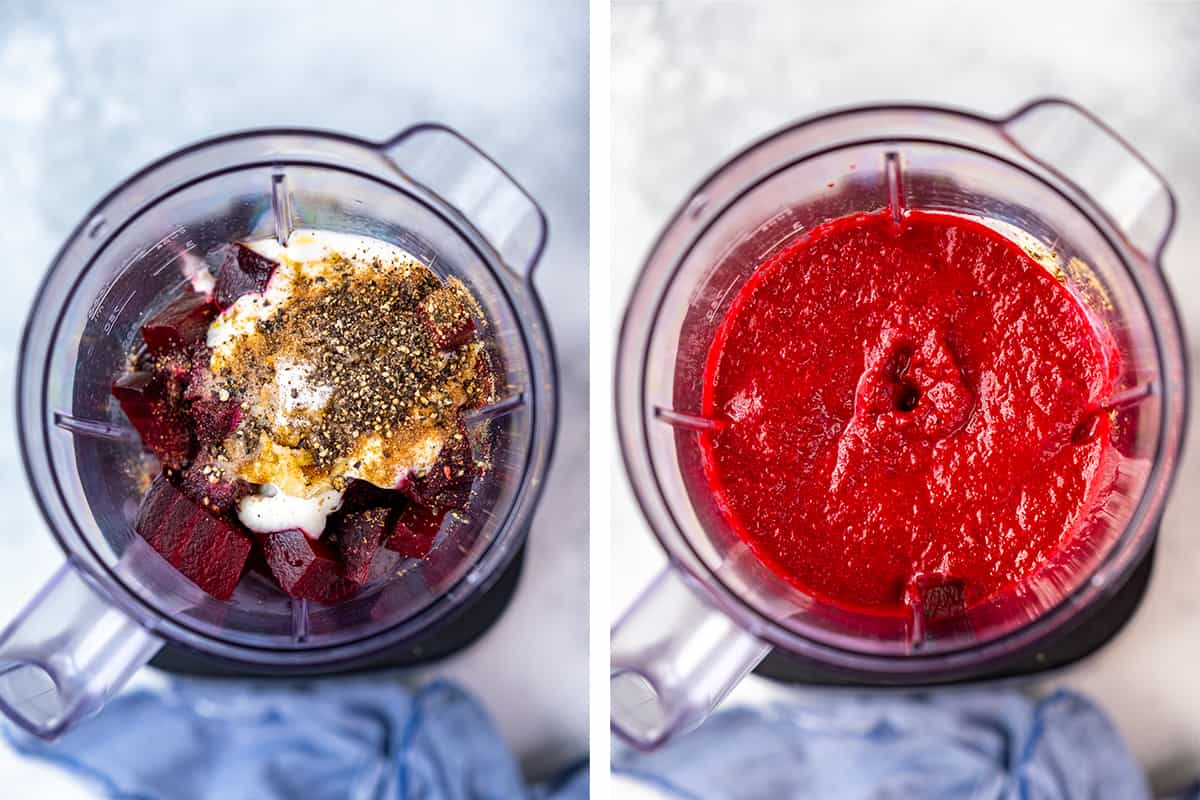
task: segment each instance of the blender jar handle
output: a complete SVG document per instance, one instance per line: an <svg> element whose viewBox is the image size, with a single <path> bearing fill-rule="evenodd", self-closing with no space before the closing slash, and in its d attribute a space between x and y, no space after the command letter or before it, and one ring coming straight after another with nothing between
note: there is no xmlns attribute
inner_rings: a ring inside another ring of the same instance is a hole
<svg viewBox="0 0 1200 800"><path fill-rule="evenodd" d="M1093 200L1135 249L1157 264L1175 223L1175 200L1165 179L1149 162L1114 131L1085 109L1067 100L1056 98L1035 100L999 123L1003 135L1024 154L1055 175L1071 184Z"/></svg>
<svg viewBox="0 0 1200 800"><path fill-rule="evenodd" d="M71 562L64 564L0 635L0 711L33 735L50 740L98 711L161 647L164 642L111 604Z"/></svg>
<svg viewBox="0 0 1200 800"><path fill-rule="evenodd" d="M528 280L541 255L547 235L547 224L544 213L530 195L499 165L464 136L444 125L427 123L406 130L380 145L383 153L404 176L434 193L480 232L508 268L520 278Z"/></svg>
<svg viewBox="0 0 1200 800"><path fill-rule="evenodd" d="M708 603L677 567L668 566L646 589L611 631L610 709L612 730L635 747L646 750L657 746L670 737L696 728L741 679L765 657L771 648Z"/></svg>

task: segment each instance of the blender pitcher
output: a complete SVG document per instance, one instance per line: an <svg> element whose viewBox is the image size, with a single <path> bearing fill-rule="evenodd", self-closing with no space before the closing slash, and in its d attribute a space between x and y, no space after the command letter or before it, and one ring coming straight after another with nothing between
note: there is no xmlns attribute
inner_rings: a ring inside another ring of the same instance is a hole
<svg viewBox="0 0 1200 800"><path fill-rule="evenodd" d="M18 385L19 436L28 477L48 525L67 555L65 564L0 637L0 710L35 735L51 738L99 710L127 679L166 643L220 662L278 674L308 674L351 666L428 633L490 587L520 547L543 482L554 439L556 375L547 323L531 280L548 232L542 210L509 175L460 134L428 123L378 144L339 134L302 130L262 130L220 137L185 148L136 173L97 205L60 250L34 302L21 345ZM143 448L110 393L146 318L184 289L209 251L231 241L275 236L282 242L300 226L375 237L401 246L441 276L461 279L484 309L483 340L496 367L499 401L467 416L472 438L486 441L493 468L477 481L465 515L447 515L433 550L425 560L392 562L356 595L328 607L287 597L260 574L248 573L229 602L216 601L173 569L131 527L144 487L137 483Z"/></svg>
<svg viewBox="0 0 1200 800"><path fill-rule="evenodd" d="M858 682L879 685L927 685L976 677L1005 659L1067 633L1083 612L1117 591L1151 545L1184 438L1187 378L1180 324L1159 262L1174 221L1174 200L1164 180L1145 160L1093 116L1068 101L1044 98L1000 120L931 106L875 106L840 111L787 127L751 145L705 179L659 235L634 288L621 328L616 372L618 429L625 465L644 516L669 556L669 565L612 629L611 727L632 745L648 748L697 725L771 649ZM889 209L897 217L910 208L960 213L990 226L1016 242L1063 281L1119 348L1124 368L1109 402L1121 464L1115 488L1101 507L1090 509L1081 533L1025 581L967 610L951 611L914 575L907 614L889 617L833 607L794 588L760 562L723 520L700 469L699 436L717 422L700 414L704 363L715 331L746 278L773 253L822 222L854 213Z"/></svg>

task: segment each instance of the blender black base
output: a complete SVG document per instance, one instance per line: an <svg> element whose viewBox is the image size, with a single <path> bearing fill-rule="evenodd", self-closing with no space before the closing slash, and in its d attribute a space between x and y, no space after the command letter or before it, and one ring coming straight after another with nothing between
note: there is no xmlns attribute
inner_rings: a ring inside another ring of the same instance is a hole
<svg viewBox="0 0 1200 800"><path fill-rule="evenodd" d="M1155 550L1153 546L1119 590L1104 601L1084 612L1069 631L1051 641L1043 642L1015 653L1000 662L986 665L977 673L941 681L917 683L904 681L887 681L839 673L830 668L804 661L774 649L753 672L759 676L783 683L813 686L859 687L863 688L896 687L928 688L1027 677L1070 665L1097 651L1115 637L1130 619L1142 601L1151 576Z"/></svg>
<svg viewBox="0 0 1200 800"><path fill-rule="evenodd" d="M342 674L376 670L418 667L447 658L469 647L497 622L512 600L518 585L523 567L525 548L524 544L492 587L437 626L435 630L413 642L384 652L369 660L346 667L332 667L306 676ZM183 648L166 646L155 656L149 665L172 673L208 677L253 678L278 677L278 672L257 670L243 666L223 663Z"/></svg>

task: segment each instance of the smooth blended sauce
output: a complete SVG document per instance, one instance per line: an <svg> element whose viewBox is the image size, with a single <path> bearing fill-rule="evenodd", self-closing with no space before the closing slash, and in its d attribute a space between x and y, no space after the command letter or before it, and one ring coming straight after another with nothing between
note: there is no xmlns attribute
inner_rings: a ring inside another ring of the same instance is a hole
<svg viewBox="0 0 1200 800"><path fill-rule="evenodd" d="M898 226L886 212L846 217L821 226L762 265L739 291L717 332L706 362L703 413L724 423L717 432L701 434L703 469L724 515L761 560L802 591L847 608L900 613L913 578L927 574L961 581L967 607L1027 577L1079 531L1087 512L1110 489L1117 457L1111 442L1112 417L1103 406L1109 399L1119 366L1114 346L1095 331L1085 310L1052 275L1007 238L978 223L944 213L910 212Z"/></svg>

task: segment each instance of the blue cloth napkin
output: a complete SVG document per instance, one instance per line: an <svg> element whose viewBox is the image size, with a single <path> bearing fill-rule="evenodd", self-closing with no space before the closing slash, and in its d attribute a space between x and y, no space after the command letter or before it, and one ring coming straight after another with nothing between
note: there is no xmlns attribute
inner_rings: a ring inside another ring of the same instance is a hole
<svg viewBox="0 0 1200 800"><path fill-rule="evenodd" d="M956 800L1141 800L1150 796L1144 776L1112 725L1098 708L1079 695L1061 691L1037 703L1015 692L986 692L976 690L911 697L883 696L864 697L841 692L821 693L804 702L775 705L764 711L737 709L718 713L697 730L650 754L623 748L615 749L614 771L654 785L671 797L711 800L830 800L905 800L921 798Z"/></svg>
<svg viewBox="0 0 1200 800"><path fill-rule="evenodd" d="M23 753L52 761L91 782L107 797L134 800L569 800L587 797L587 769L580 767L553 787L526 787L513 759L483 709L460 688L438 681L414 693L386 679L325 681L297 687L181 679L165 691L136 691L119 696L99 715L52 744L6 729L13 746Z"/></svg>

